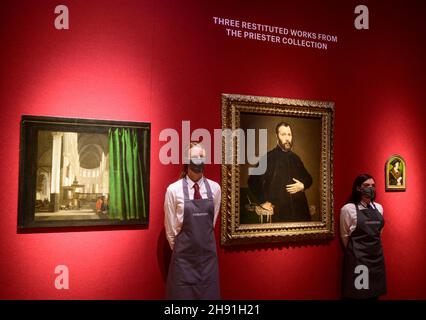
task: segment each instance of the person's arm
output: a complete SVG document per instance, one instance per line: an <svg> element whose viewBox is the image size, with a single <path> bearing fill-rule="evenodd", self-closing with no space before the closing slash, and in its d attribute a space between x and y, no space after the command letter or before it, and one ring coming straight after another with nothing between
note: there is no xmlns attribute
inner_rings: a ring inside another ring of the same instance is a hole
<svg viewBox="0 0 426 320"><path fill-rule="evenodd" d="M259 202L262 203L268 200L265 197L264 191L265 187L265 178L267 173L269 169L269 165L267 155L263 156L267 158L262 161L267 161L267 170L264 174L260 175L250 175L248 179L248 185L249 189L256 197Z"/></svg>
<svg viewBox="0 0 426 320"><path fill-rule="evenodd" d="M164 219L165 231L167 239L172 250L173 251L176 234L176 230L177 218L176 211L175 198L173 192L169 189L168 188L165 195L164 206L164 211L165 215Z"/></svg>
<svg viewBox="0 0 426 320"><path fill-rule="evenodd" d="M264 182L263 175L250 175L248 179L248 185L249 189L255 196L259 202L263 202L265 200L263 194L263 186Z"/></svg>
<svg viewBox="0 0 426 320"><path fill-rule="evenodd" d="M354 223L350 210L348 205L346 205L342 207L340 215L340 234L342 242L345 248L347 247L349 239L349 237L351 233L351 227Z"/></svg>
<svg viewBox="0 0 426 320"><path fill-rule="evenodd" d="M305 167L301 159L296 155L297 159L298 175L297 181L298 180L302 183L304 187L302 191L306 190L311 187L312 183L313 182L312 177Z"/></svg>
<svg viewBox="0 0 426 320"><path fill-rule="evenodd" d="M379 212L383 217L383 213L384 214L382 205L381 205L377 203L373 202L373 204L375 207ZM382 235L383 229L383 227L380 232L380 235Z"/></svg>
<svg viewBox="0 0 426 320"><path fill-rule="evenodd" d="M221 189L219 184L217 191L216 189L213 196L214 204L214 217L213 226L217 225L216 224L217 219L219 215L221 204Z"/></svg>
<svg viewBox="0 0 426 320"><path fill-rule="evenodd" d="M292 162L295 168L294 173L297 176L292 178L292 183L286 185L285 187L287 192L291 194L296 194L294 193L302 192L309 188L312 184L312 178L308 171L306 169L303 163L299 157L294 153L293 154L293 158Z"/></svg>

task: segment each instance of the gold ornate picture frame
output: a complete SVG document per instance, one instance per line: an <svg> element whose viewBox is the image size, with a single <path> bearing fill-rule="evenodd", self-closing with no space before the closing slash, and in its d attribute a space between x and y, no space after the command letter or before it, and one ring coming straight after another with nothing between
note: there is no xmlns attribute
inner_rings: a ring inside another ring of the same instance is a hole
<svg viewBox="0 0 426 320"><path fill-rule="evenodd" d="M386 191L406 191L406 163L402 156L397 154L393 154L386 162L385 167L385 186Z"/></svg>
<svg viewBox="0 0 426 320"><path fill-rule="evenodd" d="M222 132L229 132L228 136L224 133L222 139L222 210L221 245L230 245L267 242L290 242L307 240L328 239L334 237L333 204L333 144L334 102L329 102L241 95L229 94L222 94ZM254 141L255 152L258 162L250 164L248 152ZM253 173L255 168L261 168L262 160L265 168L262 174ZM287 131L291 137L287 143L284 137ZM286 163L285 170L282 163Z"/></svg>

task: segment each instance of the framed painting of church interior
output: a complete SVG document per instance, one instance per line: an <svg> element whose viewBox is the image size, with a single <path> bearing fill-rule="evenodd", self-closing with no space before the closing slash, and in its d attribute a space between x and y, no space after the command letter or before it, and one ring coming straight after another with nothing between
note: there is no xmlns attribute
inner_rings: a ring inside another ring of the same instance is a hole
<svg viewBox="0 0 426 320"><path fill-rule="evenodd" d="M406 164L403 158L399 155L393 155L386 161L385 170L385 177L386 181L385 185L386 187L386 191L406 191Z"/></svg>
<svg viewBox="0 0 426 320"><path fill-rule="evenodd" d="M334 102L222 94L222 225L221 244L226 245L263 242L289 242L332 238L334 234L333 225L333 134Z"/></svg>
<svg viewBox="0 0 426 320"><path fill-rule="evenodd" d="M112 225L147 225L149 216L150 123L83 119L75 119L33 116L21 116L19 192L18 229L25 228Z"/></svg>

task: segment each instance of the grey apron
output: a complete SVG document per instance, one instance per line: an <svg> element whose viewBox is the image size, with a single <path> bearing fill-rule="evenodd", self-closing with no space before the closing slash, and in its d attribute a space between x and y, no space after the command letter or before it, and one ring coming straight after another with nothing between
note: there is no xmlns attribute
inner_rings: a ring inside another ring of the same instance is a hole
<svg viewBox="0 0 426 320"><path fill-rule="evenodd" d="M357 220L357 224L356 228L349 237L349 241L345 253L343 277L343 296L347 298L361 299L374 298L386 293L386 277L385 266L380 234L384 224L384 218L376 208L366 208L360 211L356 203ZM368 267L369 273L369 289L357 289L354 284L355 278L359 275L354 272L357 265L364 265Z"/></svg>
<svg viewBox="0 0 426 320"><path fill-rule="evenodd" d="M189 300L192 299L215 300L220 299L219 278L215 236L213 223L214 219L214 205L212 192L207 180L203 178L206 187L208 199L189 200L188 183L184 177L182 184L184 195L184 215L182 229L176 238L169 268L166 289L166 298L174 300L181 299Z"/></svg>

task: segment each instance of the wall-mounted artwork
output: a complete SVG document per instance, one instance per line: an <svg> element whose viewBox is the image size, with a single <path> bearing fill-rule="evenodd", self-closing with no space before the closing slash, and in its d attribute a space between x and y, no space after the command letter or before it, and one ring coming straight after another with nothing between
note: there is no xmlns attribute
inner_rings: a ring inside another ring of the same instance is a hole
<svg viewBox="0 0 426 320"><path fill-rule="evenodd" d="M59 227L109 225L147 225L149 210L150 123L44 117L34 116L22 116L21 125L19 193L18 228Z"/></svg>
<svg viewBox="0 0 426 320"><path fill-rule="evenodd" d="M385 167L386 191L406 191L406 164L403 158L399 155L392 155L387 161Z"/></svg>
<svg viewBox="0 0 426 320"><path fill-rule="evenodd" d="M333 132L334 104L329 102L249 96L223 94L222 99L222 130L230 132L231 139L223 138L222 149L223 154L222 175L222 231L221 242L225 245L259 242L285 242L309 239L324 239L333 237ZM258 157L258 163L253 163L248 160L254 156Z"/></svg>

